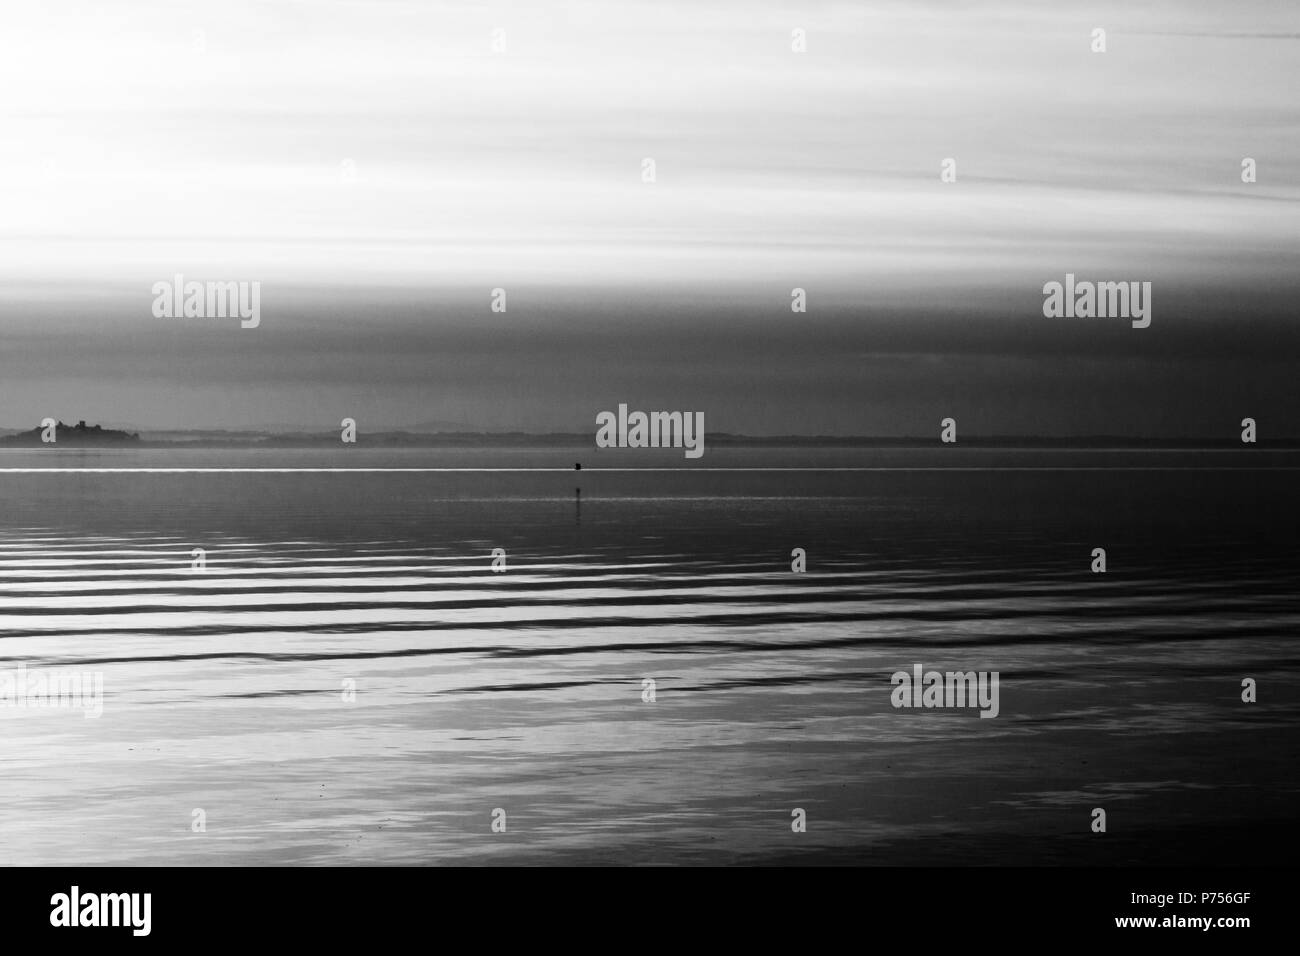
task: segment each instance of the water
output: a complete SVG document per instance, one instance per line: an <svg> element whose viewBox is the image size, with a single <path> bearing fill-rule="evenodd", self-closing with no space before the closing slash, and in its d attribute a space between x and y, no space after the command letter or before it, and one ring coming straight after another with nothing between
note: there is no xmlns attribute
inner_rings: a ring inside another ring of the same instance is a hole
<svg viewBox="0 0 1300 956"><path fill-rule="evenodd" d="M572 448L420 450L37 450L0 452L0 468L208 467L552 468L556 471L352 473L0 473L0 667L103 673L103 716L88 720L78 710L0 707L0 841L8 863L52 865L315 863L1037 863L1288 862L1295 845L1297 727L1297 455L1286 453L714 448L696 463L676 453L614 453ZM918 663L935 670L998 670L1000 716L981 720L974 710L894 710L889 675ZM917 469L821 472L701 471L698 467L809 467ZM1108 574L1089 573L1093 547L1107 548ZM1093 807L1108 810L1107 834L1089 832ZM592 471L605 464L679 469L653 472ZM1240 701L1242 677L1258 681L1259 702ZM790 572L794 547L807 550L808 573ZM206 571L191 571L191 548L207 549ZM807 833L791 832L792 809L806 810ZM491 572L492 549L505 549L507 572ZM506 833L490 829L496 808L506 811ZM192 832L194 810L204 810L207 832ZM642 701L644 679L655 680L656 701Z"/></svg>

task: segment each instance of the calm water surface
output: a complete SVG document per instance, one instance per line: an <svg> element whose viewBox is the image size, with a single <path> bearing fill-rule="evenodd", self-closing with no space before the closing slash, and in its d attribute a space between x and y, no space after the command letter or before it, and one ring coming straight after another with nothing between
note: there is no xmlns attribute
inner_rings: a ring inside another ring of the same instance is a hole
<svg viewBox="0 0 1300 956"><path fill-rule="evenodd" d="M0 467L416 467L557 468L561 471L396 473L0 474L0 667L103 673L103 715L0 706L0 851L8 864L487 863L1043 863L1286 862L1295 847L1300 729L1297 470L1295 454L1070 451L710 449L700 462L563 449L321 450L0 451ZM1000 717L982 721L973 710L893 710L889 675L919 662L928 669L1000 671ZM711 472L697 466L918 469L844 472ZM601 473L592 466L645 464L680 470ZM1089 573L1092 548L1107 548L1108 574ZM1108 809L1108 833L1088 832L1094 806ZM1259 703L1240 702L1242 677L1259 682ZM789 571L794 547L807 550L808 573ZM794 807L807 811L807 833L790 832ZM191 571L191 548L207 549L207 570ZM493 809L506 810L507 833L491 833ZM492 549L505 549L508 571L491 572ZM193 809L205 811L207 832L191 832ZM656 702L642 702L644 679L656 681Z"/></svg>

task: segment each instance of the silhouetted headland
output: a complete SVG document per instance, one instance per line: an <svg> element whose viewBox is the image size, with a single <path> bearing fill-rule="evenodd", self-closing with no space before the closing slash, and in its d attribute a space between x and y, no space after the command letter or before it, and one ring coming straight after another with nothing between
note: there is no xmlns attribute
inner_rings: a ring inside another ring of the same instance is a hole
<svg viewBox="0 0 1300 956"><path fill-rule="evenodd" d="M140 441L140 436L136 433L104 428L98 424L89 426L82 420L72 427L60 421L56 423L53 434L54 442L45 441L49 429L41 426L16 434L0 437L0 443L19 445L40 445L45 444L66 445L98 445Z"/></svg>

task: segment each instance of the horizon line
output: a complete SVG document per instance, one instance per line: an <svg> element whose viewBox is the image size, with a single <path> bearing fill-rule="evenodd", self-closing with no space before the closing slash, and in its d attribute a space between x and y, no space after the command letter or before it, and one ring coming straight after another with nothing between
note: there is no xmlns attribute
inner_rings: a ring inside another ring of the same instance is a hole
<svg viewBox="0 0 1300 956"><path fill-rule="evenodd" d="M560 467L244 467L95 467L70 468L48 467L0 467L0 474L148 473L153 474L240 473L276 474L321 473L564 473L580 475L586 472L662 473L671 472L984 472L1137 471L1236 471L1243 472L1266 471L1300 471L1300 465L1260 466L1172 466L1163 466L815 466L698 466L598 467L579 469Z"/></svg>

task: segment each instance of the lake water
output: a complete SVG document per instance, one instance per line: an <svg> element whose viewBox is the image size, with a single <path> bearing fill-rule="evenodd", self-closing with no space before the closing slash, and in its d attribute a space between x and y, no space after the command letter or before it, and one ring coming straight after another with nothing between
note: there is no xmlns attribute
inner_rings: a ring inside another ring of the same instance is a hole
<svg viewBox="0 0 1300 956"><path fill-rule="evenodd" d="M556 448L423 450L5 450L0 458L0 669L103 675L102 717L87 719L78 709L0 706L0 851L6 864L938 863L1290 863L1297 844L1299 454L1267 451L1179 452L716 448L696 462L675 453ZM982 720L974 709L894 709L889 675L915 666L1000 673L1000 715ZM514 471L329 472L16 472L44 468L506 468ZM1092 548L1107 549L1107 574L1090 573ZM1107 810L1107 833L1090 832L1093 807ZM791 572L791 549L806 549L807 573ZM1245 677L1258 681L1258 702L1240 700ZM703 470L854 467L855 471ZM492 572L492 549L505 550L506 572ZM805 810L806 832L791 831L793 809ZM193 548L206 549L206 569L191 569ZM494 810L505 810L506 832L492 832Z"/></svg>

